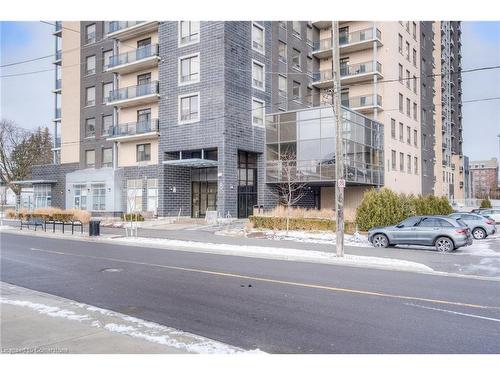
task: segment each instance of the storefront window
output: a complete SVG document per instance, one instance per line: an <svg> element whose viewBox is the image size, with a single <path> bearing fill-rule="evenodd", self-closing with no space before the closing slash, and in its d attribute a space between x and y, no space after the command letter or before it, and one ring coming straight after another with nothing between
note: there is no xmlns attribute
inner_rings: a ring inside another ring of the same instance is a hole
<svg viewBox="0 0 500 375"><path fill-rule="evenodd" d="M104 211L105 209L105 194L106 190L104 184L93 184L92 187L92 210L97 211Z"/></svg>
<svg viewBox="0 0 500 375"><path fill-rule="evenodd" d="M50 207L51 205L51 185L49 184L37 184L39 185L34 185L34 198L35 208L43 208Z"/></svg>
<svg viewBox="0 0 500 375"><path fill-rule="evenodd" d="M142 179L132 179L127 181L127 212L138 212L142 211Z"/></svg>

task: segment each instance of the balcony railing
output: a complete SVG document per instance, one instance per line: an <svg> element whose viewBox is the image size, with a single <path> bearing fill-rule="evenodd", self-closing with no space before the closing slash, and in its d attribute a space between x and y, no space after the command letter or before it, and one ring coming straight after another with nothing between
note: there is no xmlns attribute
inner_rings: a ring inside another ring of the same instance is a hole
<svg viewBox="0 0 500 375"><path fill-rule="evenodd" d="M349 44L362 42L365 41L369 41L375 39L381 39L381 31L378 29L376 29L374 37L374 29L372 28L365 29L348 33L345 33L339 36L339 45L342 46Z"/></svg>
<svg viewBox="0 0 500 375"><path fill-rule="evenodd" d="M55 111L55 119L57 119L61 118L61 108L56 108Z"/></svg>
<svg viewBox="0 0 500 375"><path fill-rule="evenodd" d="M55 90L60 90L62 86L62 79L56 79L55 84Z"/></svg>
<svg viewBox="0 0 500 375"><path fill-rule="evenodd" d="M136 25L142 23L146 22L144 21L110 21L109 24L109 33L111 33L119 31Z"/></svg>
<svg viewBox="0 0 500 375"><path fill-rule="evenodd" d="M110 57L109 61L104 63L107 63L106 68L110 68L121 65L130 63L144 59L154 56L157 56L159 51L158 44L152 44L154 45L149 45L141 47L132 51L113 56Z"/></svg>
<svg viewBox="0 0 500 375"><path fill-rule="evenodd" d="M55 137L54 139L54 143L53 147L56 148L60 148L61 146L61 138L59 137Z"/></svg>
<svg viewBox="0 0 500 375"><path fill-rule="evenodd" d="M145 96L157 94L159 93L159 87L158 80L150 83L134 86L125 87L117 90L112 90L107 98L105 99L107 103L135 98Z"/></svg>
<svg viewBox="0 0 500 375"><path fill-rule="evenodd" d="M158 119L150 119L152 120L120 124L112 127L107 135L110 137L119 137L136 135L153 132L157 132L159 128L158 125L159 124Z"/></svg>
<svg viewBox="0 0 500 375"><path fill-rule="evenodd" d="M62 29L62 21L56 21L55 24L55 31L56 33L61 31Z"/></svg>
<svg viewBox="0 0 500 375"><path fill-rule="evenodd" d="M373 95L364 95L366 96L362 96L350 97L344 100L342 100L342 105L351 108L358 108L376 106L381 106L382 104L382 98L380 95L376 95L376 100L374 101Z"/></svg>
<svg viewBox="0 0 500 375"><path fill-rule="evenodd" d="M57 50L55 54L55 60L57 61L62 59L62 50Z"/></svg>
<svg viewBox="0 0 500 375"><path fill-rule="evenodd" d="M382 67L380 63L376 61L375 68L373 61L368 61L370 62L365 62L344 66L340 68L340 74L342 78L347 77L368 73L377 72L382 73Z"/></svg>
<svg viewBox="0 0 500 375"><path fill-rule="evenodd" d="M329 49L333 48L332 47L332 38L323 38L317 42L313 43L313 50L314 52Z"/></svg>
<svg viewBox="0 0 500 375"><path fill-rule="evenodd" d="M313 76L313 81L328 81L333 79L333 75L332 71L319 71L321 72L314 73Z"/></svg>

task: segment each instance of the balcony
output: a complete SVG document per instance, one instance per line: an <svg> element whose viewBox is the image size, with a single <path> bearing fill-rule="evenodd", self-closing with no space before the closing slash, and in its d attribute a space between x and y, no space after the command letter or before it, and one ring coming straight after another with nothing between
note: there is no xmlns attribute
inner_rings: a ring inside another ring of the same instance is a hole
<svg viewBox="0 0 500 375"><path fill-rule="evenodd" d="M59 93L61 92L62 84L62 79L56 79L55 82L55 87L53 91L55 93Z"/></svg>
<svg viewBox="0 0 500 375"><path fill-rule="evenodd" d="M60 21L56 21L55 24L55 29L53 33L53 35L58 36L60 36L62 32L62 22Z"/></svg>
<svg viewBox="0 0 500 375"><path fill-rule="evenodd" d="M54 121L60 121L61 119L61 108L56 108L55 111L54 117Z"/></svg>
<svg viewBox="0 0 500 375"><path fill-rule="evenodd" d="M375 109L379 110L383 110L382 107L382 98L380 95L376 95L374 100L374 95L366 95L362 96L350 97L346 100L342 100L342 105L360 113L372 113Z"/></svg>
<svg viewBox="0 0 500 375"><path fill-rule="evenodd" d="M131 141L143 139L155 138L159 136L159 123L158 119L151 119L153 120L121 124L114 126L110 129L111 131L106 138L116 141Z"/></svg>
<svg viewBox="0 0 500 375"><path fill-rule="evenodd" d="M139 48L134 50L110 57L109 61L106 62L106 71L109 72L121 73L121 74L150 68L158 65L159 59L160 61L158 44L154 44Z"/></svg>
<svg viewBox="0 0 500 375"><path fill-rule="evenodd" d="M140 35L154 30L158 27L158 21L109 21L109 31L107 36L110 38L121 39L125 39Z"/></svg>
<svg viewBox="0 0 500 375"><path fill-rule="evenodd" d="M367 61L369 62L364 62L345 66L340 68L341 83L346 84L366 81L371 79L375 76L380 79L383 78L382 71L382 67L379 62Z"/></svg>
<svg viewBox="0 0 500 375"><path fill-rule="evenodd" d="M62 60L62 50L56 50L56 52L54 56L55 56L53 63L59 65L61 64Z"/></svg>
<svg viewBox="0 0 500 375"><path fill-rule="evenodd" d="M362 30L351 32L347 34L342 35L339 37L340 53L349 53L363 50L368 49L373 47L373 42L377 41L377 47L381 47L383 45L381 39L381 32L379 29L375 29L375 33L373 28L368 28Z"/></svg>
<svg viewBox="0 0 500 375"><path fill-rule="evenodd" d="M106 104L121 107L126 107L144 104L154 102L159 100L159 87L158 80L150 83L141 85L126 87L111 91L109 96L105 100Z"/></svg>
<svg viewBox="0 0 500 375"><path fill-rule="evenodd" d="M332 21L314 21L313 20L312 25L319 29L324 29L331 28L332 24Z"/></svg>
<svg viewBox="0 0 500 375"><path fill-rule="evenodd" d="M332 55L332 38L324 38L313 44L313 55L318 58L321 59L330 58Z"/></svg>
<svg viewBox="0 0 500 375"><path fill-rule="evenodd" d="M333 86L333 76L332 71L319 71L321 72L314 73L313 76L313 80L312 84L316 87L320 89L328 88L332 88Z"/></svg>
<svg viewBox="0 0 500 375"><path fill-rule="evenodd" d="M53 151L55 149L59 149L61 146L61 139L60 137L56 137L54 138L53 149L52 147Z"/></svg>

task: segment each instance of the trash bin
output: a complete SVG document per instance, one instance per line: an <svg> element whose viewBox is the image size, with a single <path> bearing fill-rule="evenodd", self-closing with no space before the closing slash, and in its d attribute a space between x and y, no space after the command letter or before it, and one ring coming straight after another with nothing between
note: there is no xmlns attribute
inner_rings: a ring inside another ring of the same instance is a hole
<svg viewBox="0 0 500 375"><path fill-rule="evenodd" d="M89 236L99 236L100 234L100 221L98 220L90 220L89 225Z"/></svg>

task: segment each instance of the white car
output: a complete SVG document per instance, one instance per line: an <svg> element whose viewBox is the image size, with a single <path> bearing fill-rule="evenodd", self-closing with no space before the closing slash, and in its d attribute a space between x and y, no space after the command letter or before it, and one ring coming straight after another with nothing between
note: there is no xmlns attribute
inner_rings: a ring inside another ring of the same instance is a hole
<svg viewBox="0 0 500 375"><path fill-rule="evenodd" d="M497 224L500 223L500 208L491 208L493 209L489 209L481 210L480 214L483 215L487 216L494 220Z"/></svg>

